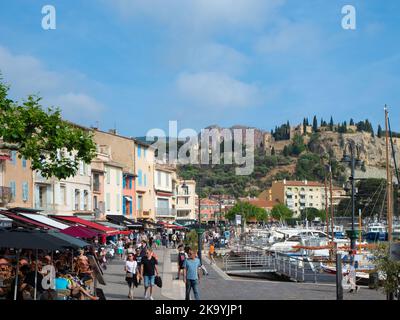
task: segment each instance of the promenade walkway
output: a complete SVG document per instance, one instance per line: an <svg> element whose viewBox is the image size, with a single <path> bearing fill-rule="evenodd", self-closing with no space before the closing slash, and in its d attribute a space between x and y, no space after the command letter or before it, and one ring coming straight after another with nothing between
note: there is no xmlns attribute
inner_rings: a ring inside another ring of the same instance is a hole
<svg viewBox="0 0 400 320"><path fill-rule="evenodd" d="M336 300L336 285L328 284L298 283L272 281L253 279L233 278L227 275L215 265L210 265L207 257L203 257L203 261L209 273L209 275L202 278L200 284L200 296L202 300ZM185 296L184 284L182 280L175 280L177 275L176 250L163 248L155 251L159 258L159 270L162 276L163 282L163 288L155 288L153 296L155 300L184 300ZM110 300L127 300L128 289L124 278L124 274L123 270L124 262L116 259L110 264L105 272L105 280L108 286L100 286L104 291L106 298ZM379 291L369 289L366 287L361 287L358 293L353 294L344 292L344 300L385 300L384 294ZM134 296L136 300L143 300L144 289L142 285L134 290Z"/></svg>

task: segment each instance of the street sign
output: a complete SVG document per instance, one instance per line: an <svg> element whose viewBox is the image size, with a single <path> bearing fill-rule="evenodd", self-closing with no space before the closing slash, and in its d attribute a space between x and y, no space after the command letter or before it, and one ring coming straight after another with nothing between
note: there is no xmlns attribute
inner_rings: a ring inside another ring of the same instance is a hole
<svg viewBox="0 0 400 320"><path fill-rule="evenodd" d="M242 224L242 220L241 222L242 219L242 216L240 215L235 215L235 219L236 225L241 225Z"/></svg>

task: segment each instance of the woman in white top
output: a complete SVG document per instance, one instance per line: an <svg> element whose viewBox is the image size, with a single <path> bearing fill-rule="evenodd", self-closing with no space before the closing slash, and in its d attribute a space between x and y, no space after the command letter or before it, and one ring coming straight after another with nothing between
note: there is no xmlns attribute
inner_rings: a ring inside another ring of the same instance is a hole
<svg viewBox="0 0 400 320"><path fill-rule="evenodd" d="M138 287L136 274L137 270L137 262L135 259L134 254L130 253L129 252L128 256L124 269L126 273L126 280L128 284L129 288L129 291L128 298L133 300L133 292L134 286L137 287L137 285Z"/></svg>

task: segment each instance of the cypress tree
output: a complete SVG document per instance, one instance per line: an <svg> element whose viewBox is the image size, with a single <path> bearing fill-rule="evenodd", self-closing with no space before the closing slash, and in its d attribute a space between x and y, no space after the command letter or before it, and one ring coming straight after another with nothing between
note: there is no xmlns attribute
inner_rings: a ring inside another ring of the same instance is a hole
<svg viewBox="0 0 400 320"><path fill-rule="evenodd" d="M331 115L329 126L331 131L333 131L334 121L333 123L333 118Z"/></svg>
<svg viewBox="0 0 400 320"><path fill-rule="evenodd" d="M382 130L381 125L378 125L378 129L377 134L378 138L381 138L382 136Z"/></svg>
<svg viewBox="0 0 400 320"><path fill-rule="evenodd" d="M316 116L314 116L313 121L313 132L317 132L318 128L318 124Z"/></svg>

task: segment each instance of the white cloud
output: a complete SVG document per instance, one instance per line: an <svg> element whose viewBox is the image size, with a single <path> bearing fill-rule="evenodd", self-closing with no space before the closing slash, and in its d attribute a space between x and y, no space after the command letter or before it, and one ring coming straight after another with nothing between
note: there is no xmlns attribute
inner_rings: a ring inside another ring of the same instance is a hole
<svg viewBox="0 0 400 320"><path fill-rule="evenodd" d="M323 42L317 27L307 23L301 23L284 21L282 20L268 33L257 40L255 47L257 52L267 54L314 54L321 50Z"/></svg>
<svg viewBox="0 0 400 320"><path fill-rule="evenodd" d="M243 73L250 64L250 60L247 56L231 47L222 44L211 42L202 43L196 42L188 42L181 44L177 44L172 48L170 48L167 57L168 64L180 69L186 70L190 72L219 72L226 73L230 75L238 75Z"/></svg>
<svg viewBox="0 0 400 320"><path fill-rule="evenodd" d="M271 1L259 0L193 0L189 1L185 0L114 0L111 5L123 16L127 18L134 16L145 16L156 19L161 22L170 26L181 27L184 25L188 28L193 28L204 31L211 29L236 26L247 27L254 27L264 23L269 17L273 16L275 9L283 5L286 0L275 0Z"/></svg>
<svg viewBox="0 0 400 320"><path fill-rule="evenodd" d="M94 112L100 112L105 108L87 93L82 92L82 87L89 86L89 81L86 76L80 73L68 70L61 73L49 71L41 61L33 56L25 55L16 55L9 51L7 48L0 46L0 70L4 81L10 85L10 93L14 99L20 100L24 99L30 94L37 94L43 97L43 105L48 106L57 106L61 108L64 116L68 119L73 121L90 119ZM93 80L91 85L98 85Z"/></svg>
<svg viewBox="0 0 400 320"><path fill-rule="evenodd" d="M62 106L63 115L67 118L72 118L78 115L80 119L91 120L89 119L94 119L96 115L104 109L102 105L93 98L85 94L79 93L75 93L72 92L55 97L52 101L56 106Z"/></svg>
<svg viewBox="0 0 400 320"><path fill-rule="evenodd" d="M190 103L197 106L217 108L221 109L228 108L241 108L259 105L262 97L260 88L253 84L248 84L230 77L223 73L207 72L203 72L199 73L184 73L179 76L177 82L177 88L180 95Z"/></svg>

